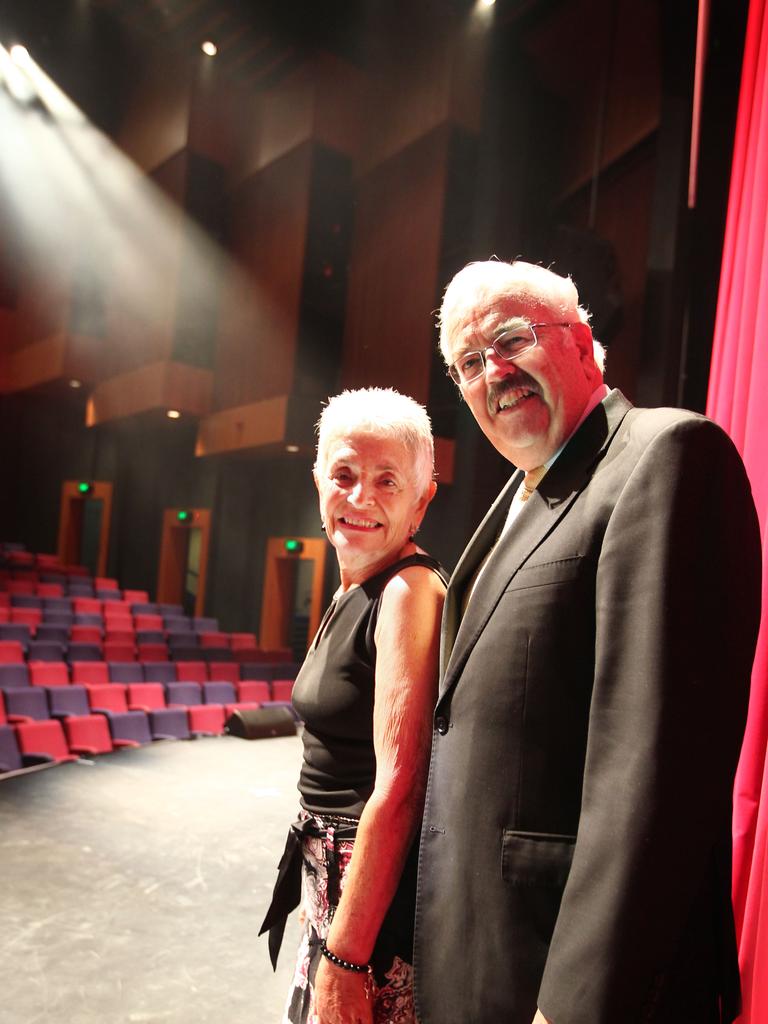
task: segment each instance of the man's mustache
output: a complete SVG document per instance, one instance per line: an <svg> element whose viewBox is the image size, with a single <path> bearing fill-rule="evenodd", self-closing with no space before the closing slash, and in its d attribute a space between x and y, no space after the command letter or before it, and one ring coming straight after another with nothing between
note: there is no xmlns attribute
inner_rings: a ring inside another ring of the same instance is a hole
<svg viewBox="0 0 768 1024"><path fill-rule="evenodd" d="M499 400L508 391L523 388L541 396L541 389L537 381L518 367L514 377L506 377L499 381L494 382L488 385L487 396L487 402L488 410L491 415L495 414Z"/></svg>

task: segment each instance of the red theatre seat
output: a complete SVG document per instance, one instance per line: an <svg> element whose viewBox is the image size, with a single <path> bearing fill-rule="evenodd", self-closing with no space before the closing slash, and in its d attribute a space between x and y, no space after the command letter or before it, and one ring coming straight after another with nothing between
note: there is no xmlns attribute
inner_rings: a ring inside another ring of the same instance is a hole
<svg viewBox="0 0 768 1024"><path fill-rule="evenodd" d="M110 683L108 666L105 661L89 661L84 662L76 662L72 663L72 683L80 685L93 685L106 684Z"/></svg>
<svg viewBox="0 0 768 1024"><path fill-rule="evenodd" d="M242 702L256 703L260 704L263 702L272 700L269 682L265 680L247 680L237 683L237 689L238 699Z"/></svg>
<svg viewBox="0 0 768 1024"><path fill-rule="evenodd" d="M102 714L66 717L63 722L68 745L71 750L81 755L95 755L109 753L114 749L107 720Z"/></svg>
<svg viewBox="0 0 768 1024"><path fill-rule="evenodd" d="M273 680L271 684L272 696L272 700L279 701L290 702L294 681L289 679L285 680Z"/></svg>
<svg viewBox="0 0 768 1024"><path fill-rule="evenodd" d="M0 641L0 663L16 663L24 661L24 655L23 648L20 642L16 641Z"/></svg>
<svg viewBox="0 0 768 1024"><path fill-rule="evenodd" d="M239 663L235 662L213 662L208 663L208 670L211 681L226 681L236 685L240 680Z"/></svg>
<svg viewBox="0 0 768 1024"><path fill-rule="evenodd" d="M176 672L178 681L194 681L202 684L209 681L209 677L206 662L202 661L178 661L176 664Z"/></svg>
<svg viewBox="0 0 768 1024"><path fill-rule="evenodd" d="M58 762L73 761L77 759L70 751L61 723L54 720L46 720L19 724L14 727L21 752L28 755L45 755Z"/></svg>
<svg viewBox="0 0 768 1024"><path fill-rule="evenodd" d="M29 663L30 681L32 685L50 687L70 685L69 666L63 662L52 662L34 661Z"/></svg>

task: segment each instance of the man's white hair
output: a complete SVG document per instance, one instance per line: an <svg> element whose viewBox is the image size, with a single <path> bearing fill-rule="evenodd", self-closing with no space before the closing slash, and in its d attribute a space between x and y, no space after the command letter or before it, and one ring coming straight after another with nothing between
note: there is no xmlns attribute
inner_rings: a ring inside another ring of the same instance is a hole
<svg viewBox="0 0 768 1024"><path fill-rule="evenodd" d="M434 446L430 420L425 408L413 399L390 388L366 388L344 391L330 399L324 408L316 427L318 438L315 472L321 475L325 471L330 444L339 438L363 435L389 439L402 444L412 458L413 465L412 478L422 494L426 492L434 475Z"/></svg>
<svg viewBox="0 0 768 1024"><path fill-rule="evenodd" d="M440 329L440 350L447 365L452 361L451 338L457 327L475 307L487 306L502 297L511 297L528 307L541 312L535 315L550 318L557 322L578 322L589 324L589 314L579 303L578 291L570 276L563 277L544 267L519 260L510 263L491 260L470 263L457 273L446 288L438 318ZM593 337L595 363L602 374L605 364L605 348Z"/></svg>

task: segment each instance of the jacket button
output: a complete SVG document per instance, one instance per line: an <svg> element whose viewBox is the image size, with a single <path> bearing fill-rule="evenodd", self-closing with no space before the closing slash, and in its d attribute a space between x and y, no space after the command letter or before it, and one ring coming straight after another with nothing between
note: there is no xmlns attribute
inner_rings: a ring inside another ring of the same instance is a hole
<svg viewBox="0 0 768 1024"><path fill-rule="evenodd" d="M448 719L444 716L438 716L435 720L435 727L437 731L440 735L444 735L448 732L449 724Z"/></svg>

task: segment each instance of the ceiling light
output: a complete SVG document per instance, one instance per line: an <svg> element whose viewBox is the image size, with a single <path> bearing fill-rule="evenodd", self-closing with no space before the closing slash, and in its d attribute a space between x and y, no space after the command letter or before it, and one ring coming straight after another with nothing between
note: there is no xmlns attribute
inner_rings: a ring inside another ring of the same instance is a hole
<svg viewBox="0 0 768 1024"><path fill-rule="evenodd" d="M287 444L285 447L286 452L291 453L298 453L300 450L299 446L294 444Z"/></svg>
<svg viewBox="0 0 768 1024"><path fill-rule="evenodd" d="M166 414L169 419L179 419L181 416L181 411L174 409L169 409Z"/></svg>
<svg viewBox="0 0 768 1024"><path fill-rule="evenodd" d="M16 44L11 47L10 51L10 55L13 61L18 65L22 65L29 61L29 54L26 48L22 45Z"/></svg>
<svg viewBox="0 0 768 1024"><path fill-rule="evenodd" d="M77 379L70 379L68 383L70 388L74 389L78 389L82 387L82 382Z"/></svg>
<svg viewBox="0 0 768 1024"><path fill-rule="evenodd" d="M211 41L204 41L201 47L202 51L207 55L211 57L217 55L218 51L216 44Z"/></svg>
<svg viewBox="0 0 768 1024"><path fill-rule="evenodd" d="M480 0L481 5L485 7L490 7L494 5L495 4L495 0Z"/></svg>

